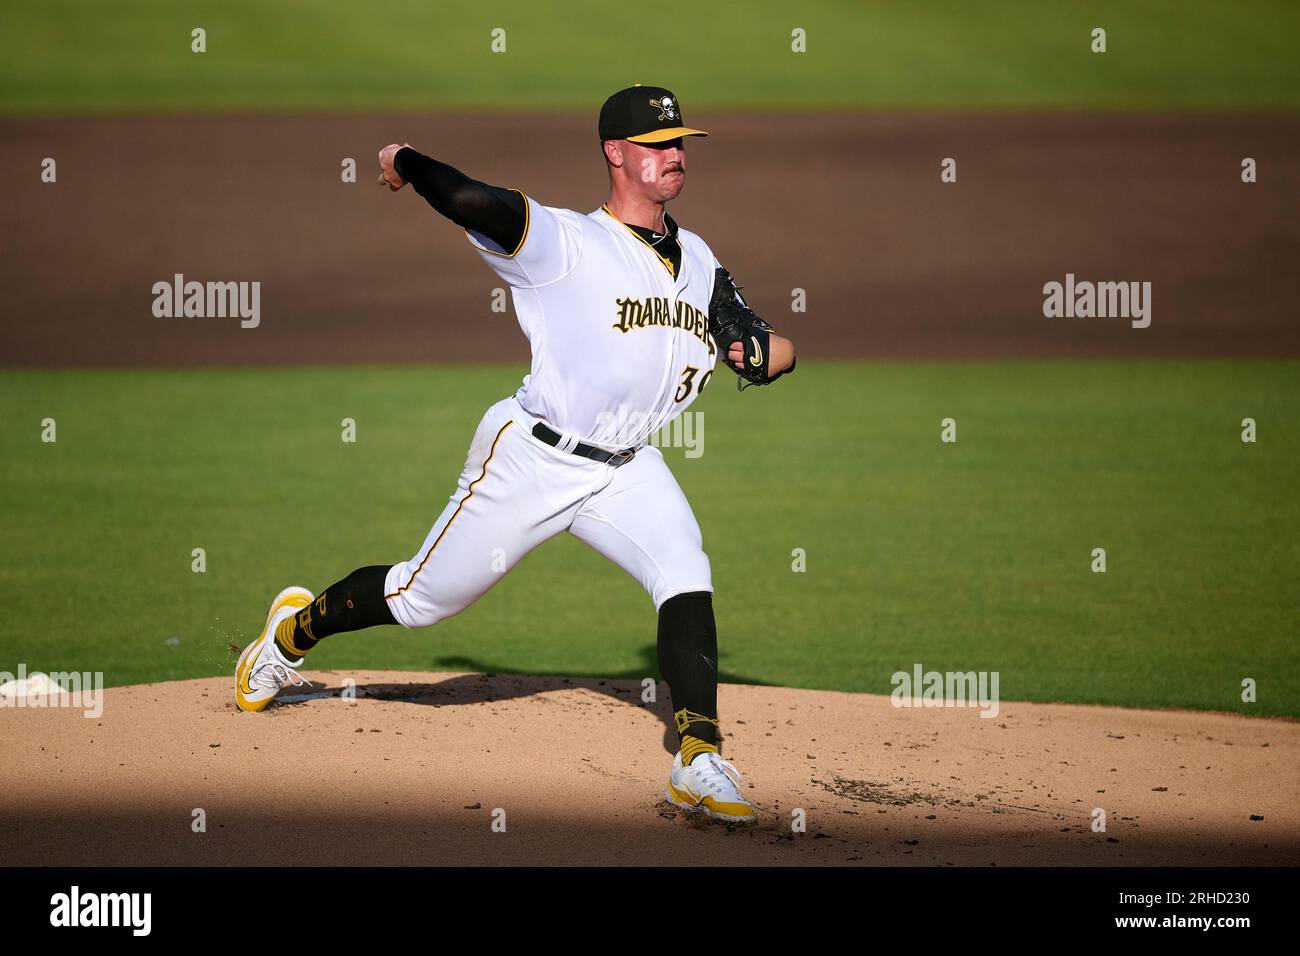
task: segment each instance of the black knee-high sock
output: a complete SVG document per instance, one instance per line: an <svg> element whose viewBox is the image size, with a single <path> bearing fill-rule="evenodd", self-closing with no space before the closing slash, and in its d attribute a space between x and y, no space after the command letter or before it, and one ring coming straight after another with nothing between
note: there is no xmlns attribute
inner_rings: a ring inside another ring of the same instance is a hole
<svg viewBox="0 0 1300 956"><path fill-rule="evenodd" d="M657 640L657 651L660 670L669 685L676 724L682 739L682 758L685 765L701 752L716 751L721 741L717 720L717 638L711 592L691 592L671 597L660 607Z"/></svg>
<svg viewBox="0 0 1300 956"><path fill-rule="evenodd" d="M381 625L397 623L384 599L385 581L390 566L368 566L356 570L340 581L328 587L306 608L281 623L276 632L276 640L280 651L291 660L300 659L322 639L331 635Z"/></svg>

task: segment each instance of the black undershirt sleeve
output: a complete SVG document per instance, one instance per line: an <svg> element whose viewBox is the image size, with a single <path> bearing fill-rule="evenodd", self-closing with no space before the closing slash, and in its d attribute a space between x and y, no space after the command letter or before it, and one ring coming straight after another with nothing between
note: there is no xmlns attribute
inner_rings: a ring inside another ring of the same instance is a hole
<svg viewBox="0 0 1300 956"><path fill-rule="evenodd" d="M404 147L394 156L394 167L398 175L407 182L439 213L463 228L487 236L508 252L516 249L524 235L527 218L526 202L519 192L475 181L452 167L422 154L409 147Z"/></svg>

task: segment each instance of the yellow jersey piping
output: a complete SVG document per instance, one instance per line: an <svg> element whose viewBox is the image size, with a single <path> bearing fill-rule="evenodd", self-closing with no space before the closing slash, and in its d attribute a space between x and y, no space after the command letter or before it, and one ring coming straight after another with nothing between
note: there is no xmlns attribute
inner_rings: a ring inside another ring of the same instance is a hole
<svg viewBox="0 0 1300 956"><path fill-rule="evenodd" d="M525 213L525 226L520 239L513 251L509 253L499 252L485 248L481 244L475 243L481 251L500 257L510 259L515 257L521 249L529 233L531 214L527 196L520 190L512 188L509 190L516 193L524 199ZM473 240L469 230L465 230L466 236Z"/></svg>

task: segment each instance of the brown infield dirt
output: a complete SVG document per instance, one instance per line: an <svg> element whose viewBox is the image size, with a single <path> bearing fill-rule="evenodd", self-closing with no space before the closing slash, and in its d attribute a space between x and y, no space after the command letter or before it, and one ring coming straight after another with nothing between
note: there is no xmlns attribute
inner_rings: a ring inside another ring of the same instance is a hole
<svg viewBox="0 0 1300 956"><path fill-rule="evenodd" d="M690 117L713 135L688 143L688 182L672 211L684 226L701 234L744 286L752 304L811 357L1299 355L1300 116L1284 113L1233 115L940 115L708 116ZM0 280L5 298L0 366L65 366L526 361L528 348L511 317L490 311L492 290L502 283L472 252L459 229L441 220L411 189L394 196L376 182L378 149L405 140L485 181L520 187L545 204L591 211L604 200L606 183L592 116L372 116L11 119L0 121L0 169L28 171L0 178ZM1042 314L1044 282L1064 280L1067 271L1090 281L1152 281L1152 325L1136 331L1124 319L1047 319ZM243 330L235 319L154 318L152 286L178 273L193 281L261 281L261 325ZM1257 160L1258 183L1240 181L1242 157ZM39 181L44 157L57 159L57 184ZM957 159L957 183L939 181L944 157ZM357 160L357 183L341 182L343 159ZM790 312L795 288L806 290L807 312Z"/></svg>
<svg viewBox="0 0 1300 956"><path fill-rule="evenodd" d="M1300 860L1300 722L1231 715L1005 702L994 719L974 709L896 709L885 696L734 685L719 688L727 754L746 775L760 819L748 828L691 820L662 799L673 746L664 685L657 704L643 704L637 682L469 674L313 673L314 684L257 715L237 712L229 677L108 689L98 720L71 709L8 709L1 713L0 837L8 864L293 864L938 865L1296 865ZM1106 811L1106 832L1093 832L1094 807ZM191 831L195 808L206 813L206 833ZM792 832L793 813L806 814L806 832ZM356 699L340 696L347 677L355 681Z"/></svg>

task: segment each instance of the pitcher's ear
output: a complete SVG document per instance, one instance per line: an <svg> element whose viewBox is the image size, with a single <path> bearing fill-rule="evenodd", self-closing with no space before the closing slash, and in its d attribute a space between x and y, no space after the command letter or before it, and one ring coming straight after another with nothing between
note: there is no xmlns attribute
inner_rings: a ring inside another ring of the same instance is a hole
<svg viewBox="0 0 1300 956"><path fill-rule="evenodd" d="M623 158L621 146L618 140L605 140L602 144L603 150L607 161L611 166L620 167L623 165Z"/></svg>

